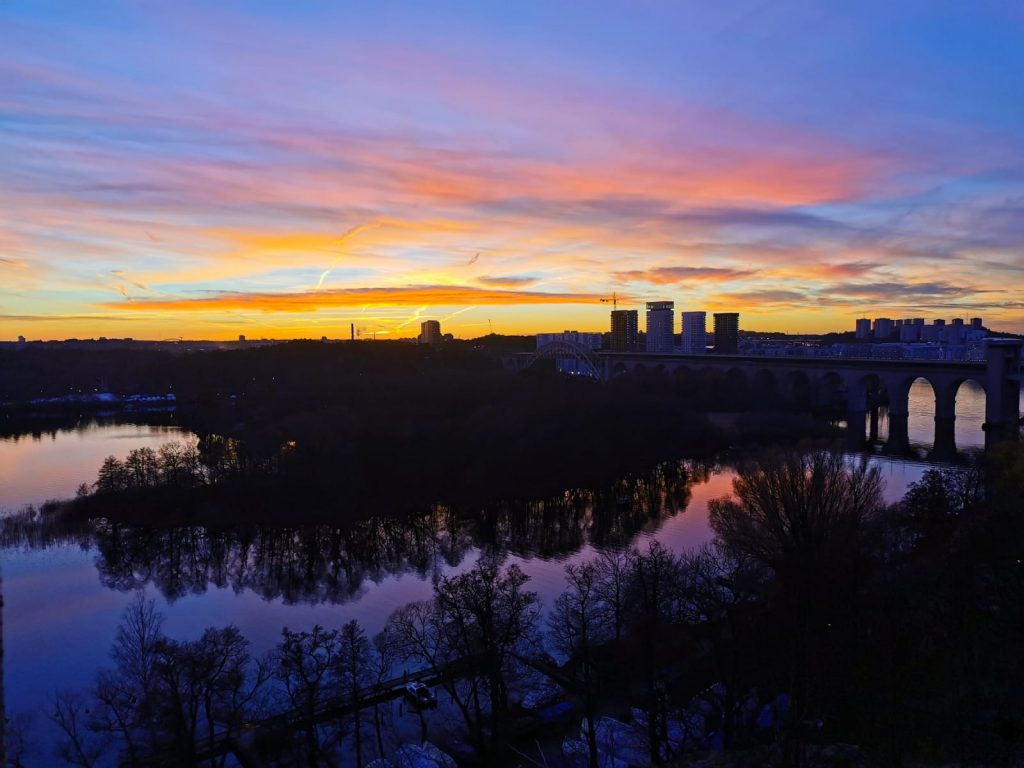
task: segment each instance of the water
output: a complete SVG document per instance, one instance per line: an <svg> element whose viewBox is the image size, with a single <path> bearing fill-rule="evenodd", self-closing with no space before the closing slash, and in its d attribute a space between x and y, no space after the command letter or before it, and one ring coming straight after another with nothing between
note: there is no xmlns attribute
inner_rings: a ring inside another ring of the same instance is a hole
<svg viewBox="0 0 1024 768"><path fill-rule="evenodd" d="M190 435L176 426L105 422L84 420L72 427L0 437L0 511L16 510L30 504L38 505L50 499L59 499L71 497L80 483L94 481L97 469L104 458L112 454L122 460L132 448L150 447L155 449L164 443L189 439Z"/></svg>
<svg viewBox="0 0 1024 768"><path fill-rule="evenodd" d="M165 616L165 632L174 638L195 638L208 626L238 625L259 655L276 645L282 627L309 629L316 623L332 627L356 618L370 634L378 632L396 607L430 596L436 579L471 568L486 545L495 546L531 577L530 585L548 606L562 589L565 564L590 559L603 547L657 540L680 552L709 541L708 501L730 494L734 474L729 468L686 465L688 482L629 487L634 499L623 505L616 498L533 507L471 523L458 523L441 510L418 524L377 529L338 543L339 532L322 530L306 537L267 529L219 534L180 530L171 542L151 533L123 539L114 531L58 537L43 545L9 544L2 550L4 611L4 680L9 714L44 707L55 689L89 686L98 668L105 665L120 617L137 590L154 599ZM72 495L80 483L91 481L106 455L122 457L134 448L196 438L174 426L85 423L43 434L0 439L0 508L14 509ZM965 385L958 400L957 440L961 447L982 447L983 395ZM896 501L928 466L921 462L875 458L886 480L886 500ZM911 440L926 447L932 438L932 393L921 381L911 391ZM38 714L36 730L48 727Z"/></svg>

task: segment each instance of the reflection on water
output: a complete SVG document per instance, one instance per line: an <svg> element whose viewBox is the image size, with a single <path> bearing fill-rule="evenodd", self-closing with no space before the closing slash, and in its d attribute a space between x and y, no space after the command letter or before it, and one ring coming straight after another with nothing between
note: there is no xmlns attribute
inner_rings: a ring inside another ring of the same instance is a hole
<svg viewBox="0 0 1024 768"><path fill-rule="evenodd" d="M502 505L461 517L442 505L421 516L373 519L342 528L325 526L296 529L247 526L228 530L136 528L105 522L74 527L32 524L8 516L1 541L5 606L4 669L8 709L22 711L43 706L55 689L86 686L104 664L123 610L137 589L154 598L166 616L165 631L174 638L196 638L208 626L237 625L252 642L255 653L267 652L278 640L283 626L302 631L317 623L333 627L356 618L372 635L397 607L429 597L437 578L470 569L483 551L500 552L530 575L530 585L548 606L564 587L564 565L592 558L597 551L657 540L679 552L709 541L708 501L729 494L734 474L730 468L684 462L667 464L648 474L595 491L576 489L549 501ZM104 457L191 436L174 427L109 423L89 423L16 438L0 438L0 504L13 508L72 493L79 483L92 479ZM887 483L886 500L896 501L927 465L877 458Z"/></svg>
<svg viewBox="0 0 1024 768"><path fill-rule="evenodd" d="M227 530L136 528L104 522L75 528L17 525L9 518L4 542L5 653L8 706L16 710L41 706L55 689L88 685L96 669L105 664L121 613L137 589L156 599L166 618L165 631L174 638L195 638L208 626L236 624L251 641L257 654L267 651L279 640L281 628L308 629L315 623L334 627L355 618L372 634L378 631L395 608L429 597L437 578L470 569L483 551L497 551L521 566L547 606L564 587L564 565L589 559L600 549L657 540L680 552L709 541L708 501L729 494L734 474L731 469L684 462L664 465L647 476L623 481L600 491L575 490L545 502L509 504L461 518L442 505L419 517L373 519L345 527L320 526L295 529L251 526ZM901 497L906 484L918 478L924 465L880 460L890 500Z"/></svg>
<svg viewBox="0 0 1024 768"><path fill-rule="evenodd" d="M48 500L72 497L80 483L92 483L103 460L110 454L122 459L134 448L149 447L155 449L167 442L193 440L194 435L171 424L159 425L83 419L76 422L58 424L36 431L0 437L0 511L16 510L26 505L38 505Z"/></svg>

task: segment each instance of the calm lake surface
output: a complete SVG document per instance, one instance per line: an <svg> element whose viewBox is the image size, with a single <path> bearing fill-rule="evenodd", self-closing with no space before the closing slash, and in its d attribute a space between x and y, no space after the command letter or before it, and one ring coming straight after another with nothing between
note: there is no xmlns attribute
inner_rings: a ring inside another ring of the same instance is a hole
<svg viewBox="0 0 1024 768"><path fill-rule="evenodd" d="M34 710L37 733L49 729L39 710L56 689L89 686L98 668L109 663L108 653L121 615L137 590L156 600L165 617L164 631L172 637L196 639L207 626L238 625L259 655L275 646L284 625L296 631L358 619L370 634L378 632L392 611L409 602L429 597L436 578L471 568L485 546L497 549L531 576L531 586L549 606L563 587L563 568L569 562L590 559L603 546L660 541L679 552L709 541L708 501L730 494L733 474L730 468L686 466L685 488L631 487L628 503L619 498L609 504L539 505L483 523L457 523L442 512L412 525L394 523L365 533L358 542L326 529L309 532L262 530L216 534L197 530L124 539L106 534L56 537L37 543L8 543L2 550L4 680L8 715ZM0 509L9 512L50 499L72 496L80 483L93 481L103 459L110 454L123 458L131 449L196 438L174 425L82 422L77 428L0 438ZM984 392L968 382L958 395L957 444L962 451L983 447ZM911 391L910 439L924 458L933 436L933 397L930 387L920 380ZM886 481L886 498L894 502L930 466L924 460L875 458ZM50 764L43 749L40 764Z"/></svg>

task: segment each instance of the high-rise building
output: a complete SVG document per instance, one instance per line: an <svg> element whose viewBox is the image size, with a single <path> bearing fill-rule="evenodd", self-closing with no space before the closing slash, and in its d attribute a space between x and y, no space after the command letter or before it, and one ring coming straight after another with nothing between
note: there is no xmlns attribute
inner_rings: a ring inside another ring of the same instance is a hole
<svg viewBox="0 0 1024 768"><path fill-rule="evenodd" d="M440 324L438 320L429 320L421 322L421 331L418 340L420 344L439 344L442 339Z"/></svg>
<svg viewBox="0 0 1024 768"><path fill-rule="evenodd" d="M959 345L965 343L965 332L966 326L961 318L952 319L952 324L945 327L944 339L947 344L954 345Z"/></svg>
<svg viewBox="0 0 1024 768"><path fill-rule="evenodd" d="M874 321L874 335L875 339L888 340L893 333L895 325L892 319L888 318L876 318Z"/></svg>
<svg viewBox="0 0 1024 768"><path fill-rule="evenodd" d="M647 302L646 323L646 351L662 353L673 351L675 334L674 325L674 303L670 301Z"/></svg>
<svg viewBox="0 0 1024 768"><path fill-rule="evenodd" d="M238 342L242 343L246 341L246 336L243 334L239 334L238 337Z"/></svg>
<svg viewBox="0 0 1024 768"><path fill-rule="evenodd" d="M715 339L714 350L715 354L738 354L739 328L739 313L714 313L714 333Z"/></svg>
<svg viewBox="0 0 1024 768"><path fill-rule="evenodd" d="M611 325L610 350L614 352L633 352L638 350L638 310L612 310L611 315Z"/></svg>
<svg viewBox="0 0 1024 768"><path fill-rule="evenodd" d="M856 319L856 339L869 339L871 336L871 320L867 318Z"/></svg>
<svg viewBox="0 0 1024 768"><path fill-rule="evenodd" d="M681 353L686 354L705 354L707 346L706 319L706 312L702 311L681 312Z"/></svg>
<svg viewBox="0 0 1024 768"><path fill-rule="evenodd" d="M920 340L921 336L921 326L911 323L906 322L899 328L899 338L900 342L915 342Z"/></svg>
<svg viewBox="0 0 1024 768"><path fill-rule="evenodd" d="M970 319L970 326L972 329L981 330L983 329L983 319L979 317L975 317Z"/></svg>

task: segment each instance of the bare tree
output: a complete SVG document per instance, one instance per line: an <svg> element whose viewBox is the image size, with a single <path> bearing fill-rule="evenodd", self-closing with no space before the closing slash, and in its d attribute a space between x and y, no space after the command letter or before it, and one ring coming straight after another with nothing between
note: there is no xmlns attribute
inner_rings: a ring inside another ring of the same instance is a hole
<svg viewBox="0 0 1024 768"><path fill-rule="evenodd" d="M762 598L767 578L766 568L748 559L738 559L712 544L681 556L681 569L685 576L685 599L693 612L691 622L702 627L702 636L710 640L719 680L724 684L722 733L725 749L732 748L736 742L738 722L736 716L741 703L740 696L747 688L748 672L762 663L759 652L764 641L755 628L766 616Z"/></svg>
<svg viewBox="0 0 1024 768"><path fill-rule="evenodd" d="M610 623L616 643L620 642L627 612L627 591L631 576L632 562L636 551L629 549L623 550L607 550L601 553L595 562L599 579L597 585L602 603L609 614Z"/></svg>
<svg viewBox="0 0 1024 768"><path fill-rule="evenodd" d="M80 692L70 691L61 691L55 694L51 702L52 710L49 714L49 719L64 733L64 740L55 745L57 755L68 764L88 768L93 768L109 746L110 742L109 737L97 737L96 732L91 726L90 700Z"/></svg>
<svg viewBox="0 0 1024 768"><path fill-rule="evenodd" d="M316 708L325 699L339 693L338 662L341 653L338 632L315 625L311 632L293 632L285 628L282 632L282 641L278 644L275 655L275 673L283 686L288 704L299 711L307 721L307 759L311 767L318 765L322 748L315 720ZM340 736L335 734L324 746L328 746Z"/></svg>
<svg viewBox="0 0 1024 768"><path fill-rule="evenodd" d="M665 547L655 540L646 553L637 553L631 560L631 578L627 594L629 609L628 617L631 633L639 642L640 652L639 660L645 686L648 737L652 762L659 765L668 749L668 727L667 694L663 672L678 651L671 643L671 634L680 612L679 588L682 582L679 560Z"/></svg>
<svg viewBox="0 0 1024 768"><path fill-rule="evenodd" d="M387 627L386 629L374 637L373 672L375 686L380 687L391 673L393 665L394 647L388 640ZM378 700L374 698L373 719L378 758L384 758L383 728L382 717Z"/></svg>
<svg viewBox="0 0 1024 768"><path fill-rule="evenodd" d="M362 768L363 762L361 715L361 704L365 688L373 682L373 651L364 631L357 621L353 620L342 626L340 633L340 653L338 664L342 690L348 694L354 706L354 731L357 768Z"/></svg>
<svg viewBox="0 0 1024 768"><path fill-rule="evenodd" d="M781 589L792 628L792 644L790 673L791 727L807 716L808 668L812 625L826 605L852 604L860 561L860 554L867 530L882 506L882 481L878 470L863 462L853 463L840 453L821 450L809 453L777 452L765 459L742 467L733 483L735 497L711 501L710 522L724 549L740 558L751 558L772 570ZM786 747L789 761L799 760L794 745Z"/></svg>
<svg viewBox="0 0 1024 768"><path fill-rule="evenodd" d="M451 645L443 626L443 618L434 600L412 602L396 610L389 618L383 636L388 655L407 664L416 664L428 667L438 675L442 689L447 693L460 712L472 737L482 746L482 721L478 681L475 676L469 676L463 681L456 676L444 673L459 659L460 649Z"/></svg>
<svg viewBox="0 0 1024 768"><path fill-rule="evenodd" d="M239 731L250 713L250 706L267 678L266 667L253 664L248 648L250 644L233 625L222 629L207 628L199 640L186 642L166 640L161 644L160 657L156 666L157 678L156 698L163 732L169 739L173 749L183 760L193 760L194 752L202 738L212 747L218 736L230 738Z"/></svg>
<svg viewBox="0 0 1024 768"><path fill-rule="evenodd" d="M556 600L548 620L549 639L562 654L570 657L583 688L583 694L591 768L598 768L598 756L595 723L595 663L594 654L598 646L608 639L608 614L602 597L599 570L595 563L586 563L581 565L567 565L565 569L568 587Z"/></svg>
<svg viewBox="0 0 1024 768"><path fill-rule="evenodd" d="M488 690L492 747L497 748L504 738L503 725L507 708L507 689L508 677L516 654L523 652L528 644L537 642L539 603L536 593L524 590L528 578L516 564L501 570L496 559L483 556L470 571L451 578L444 577L436 588L435 602L442 618L441 625L450 646L459 650L462 659L478 670Z"/></svg>

